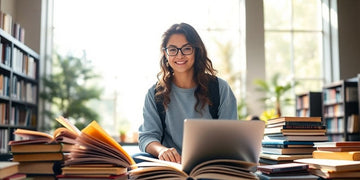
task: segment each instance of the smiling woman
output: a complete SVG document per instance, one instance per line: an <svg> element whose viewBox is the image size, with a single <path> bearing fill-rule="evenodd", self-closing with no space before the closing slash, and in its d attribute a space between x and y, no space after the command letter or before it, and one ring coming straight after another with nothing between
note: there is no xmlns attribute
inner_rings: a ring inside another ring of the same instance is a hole
<svg viewBox="0 0 360 180"><path fill-rule="evenodd" d="M180 2L171 0L159 0L155 1L141 0L122 1L114 0L54 0L54 41L57 53L64 54L86 51L87 59L91 60L96 72L102 76L101 82L95 82L98 86L103 87L104 91L100 101L93 102L93 107L99 112L101 124L109 133L117 137L121 126L130 126L130 131L136 131L142 121L142 108L146 92L149 86L155 83L158 70L159 46L162 32L171 24L185 22L195 25L201 35L208 46L209 54L215 66L219 71L219 76L224 77L230 73L236 73L241 72L239 54L240 50L235 47L232 58L225 60L222 56L219 46L227 43L238 47L240 39L239 0L224 1L220 0L209 1L203 0L196 1L186 0ZM167 52L177 51L177 56L188 53L191 47L176 45L180 49L167 49ZM231 63L229 72L223 71L225 61ZM238 87L232 89L237 92L242 87ZM185 62L177 61L178 65ZM239 92L235 96L240 97Z"/></svg>

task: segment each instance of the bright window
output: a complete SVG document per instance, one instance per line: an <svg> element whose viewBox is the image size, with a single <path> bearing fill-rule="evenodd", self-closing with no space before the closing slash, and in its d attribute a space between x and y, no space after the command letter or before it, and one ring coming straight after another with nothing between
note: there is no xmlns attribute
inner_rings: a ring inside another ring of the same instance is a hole
<svg viewBox="0 0 360 180"><path fill-rule="evenodd" d="M167 0L133 0L129 1L109 0L54 0L54 44L57 51L63 54L70 52L77 54L86 51L87 59L91 60L95 69L103 78L99 86L104 87L104 93L100 102L91 103L101 116L101 123L104 128L113 135L117 135L121 126L129 126L130 130L136 131L142 120L142 108L146 91L157 81L156 76L159 71L160 49L161 34L174 23L186 22L194 26L200 34L208 50L208 54L220 76L229 81L239 100L241 96L241 75L244 71L239 54L240 42L240 6L238 0L211 0L185 0L181 1Z"/></svg>
<svg viewBox="0 0 360 180"><path fill-rule="evenodd" d="M323 47L322 40L323 36L321 12L321 0L264 0L265 46L266 76L268 80L276 73L280 73L284 79L282 80L290 79L300 83L288 96L294 98L296 93L301 93L309 91L321 91L324 82L323 73ZM286 107L283 111L283 115L294 115L295 111L293 105Z"/></svg>

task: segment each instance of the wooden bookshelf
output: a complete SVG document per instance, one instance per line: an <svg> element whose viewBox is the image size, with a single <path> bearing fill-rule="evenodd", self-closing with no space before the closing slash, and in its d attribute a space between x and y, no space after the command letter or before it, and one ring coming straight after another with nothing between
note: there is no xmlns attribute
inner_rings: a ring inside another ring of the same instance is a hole
<svg viewBox="0 0 360 180"><path fill-rule="evenodd" d="M304 93L296 95L296 116L303 117L322 117L322 92L306 92L308 93Z"/></svg>
<svg viewBox="0 0 360 180"><path fill-rule="evenodd" d="M14 139L13 131L18 128L32 129L35 130L38 124L38 98L39 76L39 55L34 51L12 36L0 28L1 53L0 74L0 141L1 139L0 148L0 160L6 160L10 157L9 148L7 144L9 141Z"/></svg>
<svg viewBox="0 0 360 180"><path fill-rule="evenodd" d="M358 132L349 132L348 129L348 123L354 116L358 115L359 110L358 90L358 82L353 79L349 80L342 80L327 85L323 87L323 94L322 98L323 106L323 120L327 127L327 133L330 141L341 141L360 140L360 136Z"/></svg>

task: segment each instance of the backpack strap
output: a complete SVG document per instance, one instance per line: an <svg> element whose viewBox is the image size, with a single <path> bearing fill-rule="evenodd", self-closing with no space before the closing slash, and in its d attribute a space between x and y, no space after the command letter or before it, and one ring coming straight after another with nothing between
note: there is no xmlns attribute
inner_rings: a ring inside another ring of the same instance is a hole
<svg viewBox="0 0 360 180"><path fill-rule="evenodd" d="M155 98L155 99L157 111L161 121L163 129L164 130L166 126L165 125L165 117L166 113L163 103L164 98L162 95ZM157 91L156 87L155 86L155 95ZM162 142L163 140L163 136L161 141Z"/></svg>
<svg viewBox="0 0 360 180"><path fill-rule="evenodd" d="M209 110L211 115L213 119L217 119L219 118L218 113L218 109L220 104L220 100L219 85L218 79L216 76L215 78L210 80L208 86L208 96L212 103L212 105L209 105Z"/></svg>
<svg viewBox="0 0 360 180"><path fill-rule="evenodd" d="M209 111L213 119L217 119L219 118L218 114L218 110L220 103L219 83L217 77L213 78L211 78L208 85L208 96L212 103L212 105L209 105ZM159 115L163 129L163 134L165 131L166 126L165 123L165 119L166 113L165 109L163 105L163 96L159 96L155 98L155 99L157 111ZM162 143L164 138L164 133L161 139L161 143ZM157 91L156 87L155 86L155 95Z"/></svg>

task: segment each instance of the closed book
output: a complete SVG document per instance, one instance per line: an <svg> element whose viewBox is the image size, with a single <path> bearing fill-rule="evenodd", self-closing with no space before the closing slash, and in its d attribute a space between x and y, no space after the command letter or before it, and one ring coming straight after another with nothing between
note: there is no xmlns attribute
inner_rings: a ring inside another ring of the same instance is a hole
<svg viewBox="0 0 360 180"><path fill-rule="evenodd" d="M260 180L318 180L319 178L319 177L308 173L308 174L287 174L275 175L277 174L272 175L261 173L256 173Z"/></svg>
<svg viewBox="0 0 360 180"><path fill-rule="evenodd" d="M304 127L304 129L308 128L312 128L316 127L321 129L327 126L323 126L322 123L323 122L286 122L284 121L282 122L270 124L267 124L266 128L267 126L268 128L275 127L281 127L285 128L284 127L288 128L292 127L296 128L300 127Z"/></svg>
<svg viewBox="0 0 360 180"><path fill-rule="evenodd" d="M296 163L283 163L285 164L268 165L258 166L257 169L263 173L269 174L276 173L290 172L294 171L298 171L305 170L308 168L308 164Z"/></svg>
<svg viewBox="0 0 360 180"><path fill-rule="evenodd" d="M14 145L10 146L11 148L11 150L9 150L13 153L28 153L35 152L33 153L40 152L70 152L70 151L73 146L73 144L57 143L55 144L26 144Z"/></svg>
<svg viewBox="0 0 360 180"><path fill-rule="evenodd" d="M281 148L286 148L303 147L313 147L313 142L311 141L295 141L277 140L262 140L262 147L266 147Z"/></svg>
<svg viewBox="0 0 360 180"><path fill-rule="evenodd" d="M313 151L313 158L318 159L331 159L346 160L359 161L360 159L360 151L344 152L339 152L325 151L321 151L315 150L317 151Z"/></svg>
<svg viewBox="0 0 360 180"><path fill-rule="evenodd" d="M19 171L20 173L29 174L54 174L54 166L55 162L21 162L19 165Z"/></svg>
<svg viewBox="0 0 360 180"><path fill-rule="evenodd" d="M260 165L270 165L279 164L290 163L293 161L279 161L268 159L263 158L259 158L259 161Z"/></svg>
<svg viewBox="0 0 360 180"><path fill-rule="evenodd" d="M267 122L267 124L271 124L283 122L320 122L322 121L321 117L278 117L280 118L269 119Z"/></svg>
<svg viewBox="0 0 360 180"><path fill-rule="evenodd" d="M107 175L119 175L127 173L127 168L123 167L106 166L102 166L100 165L98 166L71 166L63 167L62 170L62 174L65 175Z"/></svg>
<svg viewBox="0 0 360 180"><path fill-rule="evenodd" d="M318 142L314 143L314 147L360 147L360 141L340 141L336 142Z"/></svg>
<svg viewBox="0 0 360 180"><path fill-rule="evenodd" d="M18 174L14 174L4 178L1 180L25 180L26 178L26 174L16 173Z"/></svg>
<svg viewBox="0 0 360 180"><path fill-rule="evenodd" d="M262 153L275 154L312 154L312 152L316 149L312 148L270 148L262 147Z"/></svg>
<svg viewBox="0 0 360 180"><path fill-rule="evenodd" d="M65 155L61 152L57 152L59 153L21 153L13 154L13 161L19 162L36 161L56 161L65 160Z"/></svg>
<svg viewBox="0 0 360 180"><path fill-rule="evenodd" d="M328 136L323 135L317 136L319 135L315 136L299 135L268 135L264 137L264 139L275 140L279 140L296 141L328 141Z"/></svg>
<svg viewBox="0 0 360 180"><path fill-rule="evenodd" d="M356 151L360 151L360 147L317 147L316 149L320 151L326 151L339 152L343 152Z"/></svg>
<svg viewBox="0 0 360 180"><path fill-rule="evenodd" d="M128 180L128 178L126 174L121 174L123 175L104 175L106 176L99 175L101 176L95 175L96 176L92 175L58 175L56 176L57 180L86 180L90 179L97 180Z"/></svg>
<svg viewBox="0 0 360 180"><path fill-rule="evenodd" d="M17 162L0 161L0 179L2 179L12 175L18 173L18 167L19 163Z"/></svg>
<svg viewBox="0 0 360 180"><path fill-rule="evenodd" d="M298 159L293 161L295 162L309 164L309 168L316 169L325 169L329 171L343 172L346 171L360 171L360 161L339 160L325 159L320 159L309 158L305 159Z"/></svg>
<svg viewBox="0 0 360 180"><path fill-rule="evenodd" d="M271 128L265 128L264 134L276 134L276 133L280 134L280 133L284 135L325 135L326 131L326 129L302 129L298 128L294 129L285 129L282 127L275 127Z"/></svg>
<svg viewBox="0 0 360 180"><path fill-rule="evenodd" d="M325 179L332 179L347 178L345 179L351 178L355 178L359 179L360 177L360 171L353 171L339 172L329 171L321 169L309 169L309 172L314 175L321 177Z"/></svg>
<svg viewBox="0 0 360 180"><path fill-rule="evenodd" d="M296 159L311 158L312 158L312 154L304 154L288 155L283 155L273 154L269 154L261 153L260 156L260 158L268 159L272 160L281 161L292 161Z"/></svg>

